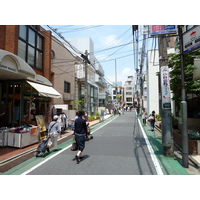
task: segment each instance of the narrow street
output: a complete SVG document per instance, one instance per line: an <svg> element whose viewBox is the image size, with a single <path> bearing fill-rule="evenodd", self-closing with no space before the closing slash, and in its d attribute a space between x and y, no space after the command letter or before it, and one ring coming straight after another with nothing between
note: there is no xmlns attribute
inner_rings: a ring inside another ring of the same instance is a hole
<svg viewBox="0 0 200 200"><path fill-rule="evenodd" d="M62 152L50 160L29 173L27 174L34 175L101 175L151 175L156 174L155 168L152 161L143 137L142 137L140 129L138 125L137 120L134 112L126 112L125 114L118 117L109 123L93 133L94 135L94 139L86 142L86 147L83 154L84 156L83 160L77 165L74 157L76 153L72 152L68 149Z"/></svg>
<svg viewBox="0 0 200 200"><path fill-rule="evenodd" d="M71 151L69 144L64 147L64 146L55 154L50 155L44 159L42 158L32 158L33 160L31 165L28 165L30 169L25 168L23 169L27 169L21 174L36 175L156 175L157 173L146 144L145 140L143 136L137 119L134 112L127 112L123 115L114 117L109 122L101 123L94 133L94 139L86 142L86 147L83 154L84 156L83 160L77 165L74 157L76 153ZM42 159L42 164L37 162ZM18 168L22 170L23 166Z"/></svg>

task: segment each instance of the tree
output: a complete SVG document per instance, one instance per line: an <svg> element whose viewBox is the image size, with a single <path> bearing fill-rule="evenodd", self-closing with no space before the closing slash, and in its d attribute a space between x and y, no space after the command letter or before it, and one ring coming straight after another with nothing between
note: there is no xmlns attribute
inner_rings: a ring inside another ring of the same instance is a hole
<svg viewBox="0 0 200 200"><path fill-rule="evenodd" d="M78 109L83 110L84 108L84 100L74 100L74 102L77 106L78 104Z"/></svg>
<svg viewBox="0 0 200 200"><path fill-rule="evenodd" d="M200 50L196 50L198 51L192 51L186 54L184 54L184 66L185 80L186 100L187 100L189 94L195 94L197 98L200 98L200 80L193 80L193 74L196 68L193 63L194 63L194 57L200 57ZM180 55L175 53L170 53L172 54L168 54L169 62L169 68L171 68L170 73L170 83L171 91L172 89L174 95L173 100L179 104L181 101L181 72L180 59ZM179 49L179 45L177 48Z"/></svg>

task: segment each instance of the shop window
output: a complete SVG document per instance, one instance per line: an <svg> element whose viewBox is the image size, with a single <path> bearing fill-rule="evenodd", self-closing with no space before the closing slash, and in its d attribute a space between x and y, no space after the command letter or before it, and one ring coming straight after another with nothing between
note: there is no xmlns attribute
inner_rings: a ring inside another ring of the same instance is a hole
<svg viewBox="0 0 200 200"><path fill-rule="evenodd" d="M43 69L43 37L36 31L29 26L24 25L20 25L19 28L18 50L18 56L25 60L30 66L38 69L41 70Z"/></svg>
<svg viewBox="0 0 200 200"><path fill-rule="evenodd" d="M70 93L70 83L66 81L64 81L64 92L66 93Z"/></svg>

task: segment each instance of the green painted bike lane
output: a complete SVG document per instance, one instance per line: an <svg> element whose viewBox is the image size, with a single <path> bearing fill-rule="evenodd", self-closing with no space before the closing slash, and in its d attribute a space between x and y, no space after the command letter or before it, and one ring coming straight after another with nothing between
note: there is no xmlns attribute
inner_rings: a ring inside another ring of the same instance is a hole
<svg viewBox="0 0 200 200"><path fill-rule="evenodd" d="M37 165L56 154L60 152L59 151L63 150L71 145L73 141L73 138L70 139L58 145L58 151L54 152L51 150L48 154L46 151L46 155L43 159L43 157L35 157L35 156L14 167L10 169L5 172L1 173L0 175L20 175L22 174L33 167ZM109 123L113 120L117 118L117 116L112 116L114 117L109 118L104 121L97 124L92 127L91 128L92 133L99 129L100 128L108 123Z"/></svg>
<svg viewBox="0 0 200 200"><path fill-rule="evenodd" d="M144 126L142 126L146 134L154 152L160 165L164 175L189 175L185 168L184 169L178 161L176 157L167 157L163 155L163 149L162 142L162 138L156 134L156 132L150 130L150 126L147 124ZM141 125L142 123L142 119L140 119Z"/></svg>

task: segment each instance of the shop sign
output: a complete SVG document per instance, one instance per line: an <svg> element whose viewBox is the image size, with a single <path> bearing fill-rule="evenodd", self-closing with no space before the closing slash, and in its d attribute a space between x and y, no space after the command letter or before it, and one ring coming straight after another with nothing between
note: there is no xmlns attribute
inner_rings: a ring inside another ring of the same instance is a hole
<svg viewBox="0 0 200 200"><path fill-rule="evenodd" d="M195 27L191 29L183 34L183 52L186 53L200 47L200 26L195 26Z"/></svg>
<svg viewBox="0 0 200 200"><path fill-rule="evenodd" d="M171 103L170 90L169 75L169 71L168 66L162 66L161 69L161 82L162 98L162 108L165 109L170 109L171 107Z"/></svg>
<svg viewBox="0 0 200 200"><path fill-rule="evenodd" d="M175 25L150 25L150 35L154 35L167 34L176 34L177 32L177 26Z"/></svg>
<svg viewBox="0 0 200 200"><path fill-rule="evenodd" d="M2 69L13 72L16 72L16 69L10 67L0 64L0 69Z"/></svg>

